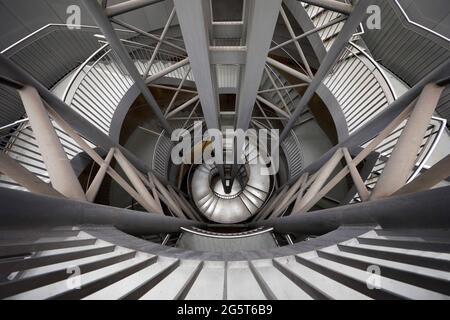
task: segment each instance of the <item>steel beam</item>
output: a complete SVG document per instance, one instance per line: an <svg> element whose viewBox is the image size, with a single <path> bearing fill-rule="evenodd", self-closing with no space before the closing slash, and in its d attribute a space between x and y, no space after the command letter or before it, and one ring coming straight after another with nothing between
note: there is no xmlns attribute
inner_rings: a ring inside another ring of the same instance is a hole
<svg viewBox="0 0 450 320"><path fill-rule="evenodd" d="M35 88L26 86L18 91L21 98L37 143L51 181L53 188L65 196L73 200L86 201L85 194L65 152L60 140L52 123L42 100Z"/></svg>
<svg viewBox="0 0 450 320"><path fill-rule="evenodd" d="M416 104L409 118L407 123L400 136L388 161L387 162L374 190L371 195L371 200L373 200L389 196L396 192L406 184L416 164L418 154L431 119L445 87L440 87L434 84L430 84L425 87Z"/></svg>
<svg viewBox="0 0 450 320"><path fill-rule="evenodd" d="M276 68L287 73L292 76L306 83L311 83L311 78L308 76L284 64L279 62L276 60L269 57L268 59L267 57L267 63Z"/></svg>
<svg viewBox="0 0 450 320"><path fill-rule="evenodd" d="M170 42L152 34L144 31L134 26L119 20L115 19L110 19L110 21L118 25L133 31L137 33L150 38L156 41L160 42L160 41L166 45L185 53L186 51L185 49Z"/></svg>
<svg viewBox="0 0 450 320"><path fill-rule="evenodd" d="M0 171L8 177L13 180L21 186L27 189L31 192L43 195L58 197L62 197L63 196L48 184L43 181L16 161L3 152L0 152Z"/></svg>
<svg viewBox="0 0 450 320"><path fill-rule="evenodd" d="M148 67L145 69L144 74L144 81L149 74L149 73L153 65L157 55L165 39L176 13L174 8L173 8L165 25L160 37L160 41L157 44L153 51Z"/></svg>
<svg viewBox="0 0 450 320"><path fill-rule="evenodd" d="M444 180L450 177L450 154L425 172L402 188L395 193L395 195L400 195L417 192L424 191L432 188Z"/></svg>
<svg viewBox="0 0 450 320"><path fill-rule="evenodd" d="M179 219L145 212L141 212L82 202L52 197L42 196L31 193L4 188L0 188L0 203L2 203L0 210L3 228L22 228L26 227L37 228L49 228L61 226L96 225L106 225L113 226L127 233L138 236L142 235L174 233L179 232L181 227L193 227L191 226L204 227L203 223L183 219Z"/></svg>
<svg viewBox="0 0 450 320"><path fill-rule="evenodd" d="M184 110L193 104L194 104L199 100L199 96L196 96L181 105L174 110L170 112L169 113L167 116L168 119L171 118L180 112Z"/></svg>
<svg viewBox="0 0 450 320"><path fill-rule="evenodd" d="M434 70L427 76L419 82L412 88L405 93L381 113L346 139L331 149L318 160L303 170L306 172L315 172L335 153L338 148L346 147L350 149L357 146L361 146L375 137L394 119L413 103L427 84L436 82L450 76L450 57L448 60Z"/></svg>
<svg viewBox="0 0 450 320"><path fill-rule="evenodd" d="M103 9L101 7L96 1L88 0L83 0L83 3L100 29L110 45L119 57L122 63L137 86L151 109L158 119L165 130L171 133L173 131L165 118L158 104L140 74L134 63L115 32Z"/></svg>
<svg viewBox="0 0 450 320"><path fill-rule="evenodd" d="M115 148L112 148L108 153L105 159L105 161L101 164L100 168L97 173L88 190L86 193L87 200L90 202L94 202L102 184L107 173L108 168L109 168L115 152Z"/></svg>
<svg viewBox="0 0 450 320"><path fill-rule="evenodd" d="M351 15L350 15L340 33L322 62L312 81L302 97L291 119L286 126L280 137L281 142L285 140L294 126L298 119L303 113L319 87L339 58L342 52L357 29L359 25L366 15L366 10L371 0L360 0L355 6Z"/></svg>
<svg viewBox="0 0 450 320"><path fill-rule="evenodd" d="M279 16L281 5L281 0L247 0L246 3L247 10L246 43L247 50L246 63L241 69L241 79L237 102L237 108L236 129L247 130L249 127L263 73L275 29L276 23Z"/></svg>
<svg viewBox="0 0 450 320"><path fill-rule="evenodd" d="M123 14L155 4L165 1L166 0L130 0L125 2L119 3L115 5L108 6L105 11L107 16L111 18L119 15Z"/></svg>
<svg viewBox="0 0 450 320"><path fill-rule="evenodd" d="M209 129L219 129L219 104L215 72L211 66L211 62L209 49L210 45L210 32L211 20L209 6L209 1L201 0L174 0L175 7L188 54L196 84L206 124Z"/></svg>
<svg viewBox="0 0 450 320"><path fill-rule="evenodd" d="M300 0L303 2L312 5L321 7L325 9L329 10L348 15L352 13L353 9L352 5L334 0Z"/></svg>
<svg viewBox="0 0 450 320"><path fill-rule="evenodd" d="M354 165L353 160L347 148L343 148L342 150L349 170L355 186L362 201L368 201L370 196L370 194L356 166Z"/></svg>
<svg viewBox="0 0 450 320"><path fill-rule="evenodd" d="M340 17L335 19L319 27L313 29L295 37L295 38L286 41L271 48L270 52L274 51L287 45L296 41L298 41L311 35L321 31L338 23L345 21L348 17L342 16Z"/></svg>
<svg viewBox="0 0 450 320"><path fill-rule="evenodd" d="M409 228L439 228L444 229L450 227L450 220L448 216L448 209L450 205L450 187L444 187L423 192L393 197L380 200L367 202L318 211L305 215L292 215L288 217L257 222L252 224L251 227L261 227L263 226L274 227L277 232L287 234L322 235L345 225L379 225L384 228L389 228L393 229L398 228L404 229Z"/></svg>
<svg viewBox="0 0 450 320"><path fill-rule="evenodd" d="M189 58L185 58L185 59L173 64L157 73L154 74L148 77L145 81L148 85L176 70L186 65L190 62Z"/></svg>

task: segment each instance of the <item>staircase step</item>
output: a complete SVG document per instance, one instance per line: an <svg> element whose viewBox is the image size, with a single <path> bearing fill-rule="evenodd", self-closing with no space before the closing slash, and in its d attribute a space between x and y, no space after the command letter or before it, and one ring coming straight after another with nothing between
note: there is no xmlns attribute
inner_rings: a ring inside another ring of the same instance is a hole
<svg viewBox="0 0 450 320"><path fill-rule="evenodd" d="M52 250L40 252L36 255L32 256L29 258L22 258L10 259L7 261L0 260L0 273L9 273L46 266L63 262L73 260L100 255L101 254L113 252L115 248L115 245L107 245L109 244L101 245L96 244L94 245L64 249Z"/></svg>
<svg viewBox="0 0 450 320"><path fill-rule="evenodd" d="M376 266L380 268L382 277L391 279L403 284L401 285L407 287L403 294L410 292L414 294L420 294L424 297L429 296L434 296L439 299L442 299L442 295L450 295L450 276L448 273L436 270L413 265L375 258L344 252L334 252L322 251L318 253L320 257L325 257L329 260L362 270L365 274L369 267ZM408 297L416 300L419 297Z"/></svg>
<svg viewBox="0 0 450 320"><path fill-rule="evenodd" d="M179 266L179 260L169 259L171 260L163 259L165 260L158 259L158 261L139 271L111 285L84 298L86 300L106 300L133 299L135 300L140 298L155 287L159 283L167 277L169 277L173 281L170 274Z"/></svg>
<svg viewBox="0 0 450 320"><path fill-rule="evenodd" d="M86 273L119 263L133 258L136 253L131 250L118 248L113 252L92 257L75 260L38 268L28 270L21 274L19 278L13 280L0 283L0 299L48 285L59 281L66 280L70 275L69 271L77 266L82 274Z"/></svg>
<svg viewBox="0 0 450 320"><path fill-rule="evenodd" d="M197 278L186 296L186 300L223 300L225 296L224 294L225 284L225 262L213 262L207 261L204 265Z"/></svg>
<svg viewBox="0 0 450 320"><path fill-rule="evenodd" d="M156 261L156 257L149 257L148 255L140 254L125 261L83 274L81 278L81 288L69 288L67 280L61 281L42 287L11 297L11 299L23 299L27 300L44 299L54 299L58 300L71 299L81 299L126 277L141 270Z"/></svg>
<svg viewBox="0 0 450 320"><path fill-rule="evenodd" d="M338 247L341 251L351 253L368 256L375 258L383 258L388 260L430 268L450 272L450 254L429 252L425 251L403 249L357 244L352 245L338 245Z"/></svg>
<svg viewBox="0 0 450 320"><path fill-rule="evenodd" d="M5 257L41 251L64 248L86 246L93 245L97 240L94 238L80 239L77 237L70 237L68 238L63 238L59 239L57 238L49 240L38 240L34 242L14 242L14 244L4 243L6 242L0 243L0 257Z"/></svg>
<svg viewBox="0 0 450 320"><path fill-rule="evenodd" d="M420 250L426 251L437 252L450 253L450 243L436 242L427 242L421 239L420 241L410 240L398 240L375 238L371 238L359 237L357 239L359 243L364 244L370 245L391 247L407 249Z"/></svg>
<svg viewBox="0 0 450 320"><path fill-rule="evenodd" d="M228 262L227 271L227 300L263 300L267 299L267 298L254 275L251 270L248 262Z"/></svg>
<svg viewBox="0 0 450 320"><path fill-rule="evenodd" d="M265 283L272 293L274 297L273 299L282 300L310 300L313 298L309 295L293 282L291 281L282 273L276 268L274 266L272 260L257 260L259 261L250 262L254 269Z"/></svg>
<svg viewBox="0 0 450 320"><path fill-rule="evenodd" d="M180 266L171 273L169 277L165 278L152 289L140 298L140 300L183 300L187 296L201 271L203 267L204 263L200 261L183 261Z"/></svg>
<svg viewBox="0 0 450 320"><path fill-rule="evenodd" d="M309 295L316 299L324 300L324 299L347 300L365 300L369 298L366 295L362 294L356 290L346 286L315 270L305 266L297 262L295 257L291 257L287 258L274 259L274 265L284 274Z"/></svg>

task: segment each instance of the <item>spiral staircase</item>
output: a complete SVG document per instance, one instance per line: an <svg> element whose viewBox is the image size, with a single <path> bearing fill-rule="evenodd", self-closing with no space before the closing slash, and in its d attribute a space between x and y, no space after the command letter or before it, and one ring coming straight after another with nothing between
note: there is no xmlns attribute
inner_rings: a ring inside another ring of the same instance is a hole
<svg viewBox="0 0 450 320"><path fill-rule="evenodd" d="M158 35L144 31L121 19L107 16L108 9L89 1L82 1L99 26L70 29L63 25L49 24L3 51L0 63L1 94L0 221L0 298L12 300L70 299L99 300L293 300L450 299L450 238L448 212L449 133L447 127L450 42L422 26L419 34L430 43L421 64L429 67L417 80L402 74L407 65L381 59L373 33L365 28L361 11L374 2L390 13L389 24L400 20L396 35L416 30L397 1L341 1L333 8L316 1L250 1L240 21L224 21L202 16L205 2L193 0L188 9L182 0L167 4L173 10ZM245 163L171 163L171 152L175 145L169 131L182 128L192 139L191 151L203 151L215 143L206 130L216 127L224 131L223 154L233 149L233 137L227 139L225 131L247 121L249 129L281 130L280 171L271 175L261 175L263 169L254 140L249 139L238 152ZM42 146L42 129L30 110L24 88L34 87L53 131L83 193L80 200L63 187L71 184L54 177L54 168ZM384 196L386 183L402 150L409 155L412 166L401 186ZM333 148L309 161L314 150L304 133L318 128ZM131 129L131 118L148 118L143 126L140 121L133 132L151 146L152 153L139 159L142 150L124 132ZM263 28L273 27L264 47L255 33L261 23L254 15L267 15ZM245 118L240 105L254 86L251 115ZM418 114L423 102L434 106L425 122ZM196 121L205 140L196 145ZM150 117L141 111L142 106L151 107ZM131 205L118 207L122 199ZM251 56L257 48L262 56ZM413 140L414 147L403 146ZM202 39L210 42L201 48ZM309 90L313 93L304 105Z"/></svg>

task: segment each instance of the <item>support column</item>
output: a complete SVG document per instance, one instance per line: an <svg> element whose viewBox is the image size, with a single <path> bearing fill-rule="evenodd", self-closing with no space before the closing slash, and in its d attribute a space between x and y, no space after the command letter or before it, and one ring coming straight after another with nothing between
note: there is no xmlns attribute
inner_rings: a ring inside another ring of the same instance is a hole
<svg viewBox="0 0 450 320"><path fill-rule="evenodd" d="M23 187L27 189L31 192L44 195L58 197L62 197L62 195L55 190L51 186L40 179L21 165L16 161L3 152L0 152L0 171L7 176Z"/></svg>
<svg viewBox="0 0 450 320"><path fill-rule="evenodd" d="M90 13L110 45L118 55L121 61L138 88L139 88L147 103L166 131L170 133L172 132L171 128L161 111L160 107L151 93L141 76L134 63L131 59L128 53L123 46L120 40L112 27L110 22L104 11L96 1L88 0L83 0L83 3Z"/></svg>
<svg viewBox="0 0 450 320"><path fill-rule="evenodd" d="M30 123L50 178L53 188L65 196L74 200L87 201L84 192L76 176L58 137L42 101L38 93L34 87L26 86L18 91L21 98Z"/></svg>
<svg viewBox="0 0 450 320"><path fill-rule="evenodd" d="M450 205L450 187L444 187L423 192L393 197L385 199L338 207L325 210L315 211L314 214L300 215L291 215L288 217L256 222L249 226L255 228L264 226L269 227L274 227L276 231L285 234L323 235L342 226L358 225L356 226L367 225L372 226L377 224L384 228L439 228L444 229L450 227L450 220L448 217L448 209Z"/></svg>
<svg viewBox="0 0 450 320"><path fill-rule="evenodd" d="M437 163L432 167L401 189L394 194L396 195L402 195L417 192L425 191L432 188L444 180L450 177L450 155L449 155Z"/></svg>
<svg viewBox="0 0 450 320"><path fill-rule="evenodd" d="M215 73L212 69L209 49L210 45L209 30L211 22L210 9L208 5L209 1L201 0L174 0L174 3L185 43L195 80L205 119L208 129L219 129L219 105Z"/></svg>
<svg viewBox="0 0 450 320"><path fill-rule="evenodd" d="M392 195L406 184L416 163L418 153L434 111L441 96L444 88L433 84L428 84L424 89L418 100L412 113L385 167L371 196L371 200L383 198Z"/></svg>
<svg viewBox="0 0 450 320"><path fill-rule="evenodd" d="M258 90L260 85L276 24L280 12L281 4L281 0L246 0L248 13L247 18L247 29L246 40L247 51L246 62L241 72L241 80L237 104L237 109L236 128L246 131L249 127L254 108Z"/></svg>

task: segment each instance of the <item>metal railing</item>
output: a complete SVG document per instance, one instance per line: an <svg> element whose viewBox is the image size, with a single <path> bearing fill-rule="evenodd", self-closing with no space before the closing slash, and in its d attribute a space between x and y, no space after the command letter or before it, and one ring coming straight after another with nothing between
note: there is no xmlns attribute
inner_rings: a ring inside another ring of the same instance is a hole
<svg viewBox="0 0 450 320"><path fill-rule="evenodd" d="M18 122L15 126L7 127L1 130L0 131L0 152L4 152L42 180L46 182L50 181L46 166L42 157L31 127L27 119ZM70 160L77 156L82 151L72 138L69 136L53 122L53 125L60 140L65 152ZM0 186L11 187L18 189L25 190L6 176L0 173Z"/></svg>
<svg viewBox="0 0 450 320"><path fill-rule="evenodd" d="M125 95L134 84L134 82L128 74L114 51L110 48L108 44L105 44L88 59L77 71L73 76L64 94L64 101L101 130L107 134L109 133L112 119L116 109ZM124 45L142 76L144 75L152 56L154 48L146 45L127 40L123 40ZM183 57L163 50L160 50L150 70L149 75L157 74L171 65L182 60ZM166 75L168 77L182 79L189 66L185 66ZM193 80L192 76L188 75L188 80Z"/></svg>
<svg viewBox="0 0 450 320"><path fill-rule="evenodd" d="M55 87L62 79L69 79L61 99L104 133L109 134L111 122L117 106L134 83L125 70L116 54L103 40L97 27L82 26L81 29L69 29L67 25L51 24L38 30L1 52L18 64L49 89ZM48 182L48 175L33 135L26 119L18 120L25 116L22 104L15 90L0 86L0 136L0 151L8 154L42 179ZM121 30L117 32L124 38L123 42L139 71L143 76L153 52L153 46L132 41L134 33ZM150 71L151 76L184 58L161 48ZM69 159L74 158L81 150L62 130L56 127L58 135ZM182 78L188 67L183 67L170 73L166 77ZM0 175L0 183L15 187L19 187L4 175ZM191 75L187 80L193 80Z"/></svg>
<svg viewBox="0 0 450 320"><path fill-rule="evenodd" d="M450 58L450 39L412 20L407 14L397 0L392 1L388 0L376 0L374 4L381 6L381 17L383 24L390 27L374 31L369 30L362 36L370 49L373 56L384 66L388 69L406 84L412 87L427 75L431 71L438 67ZM440 102L436 110L440 116L450 120L450 86L443 94Z"/></svg>
<svg viewBox="0 0 450 320"><path fill-rule="evenodd" d="M99 32L97 27L83 26L78 29L69 29L67 25L57 24L49 24L34 32L2 51L1 54L7 57L20 66L41 83L49 90L62 79L69 74L91 55L100 45L94 35ZM20 100L16 92L8 87L0 86L0 127L8 125L20 119L25 113Z"/></svg>
<svg viewBox="0 0 450 320"><path fill-rule="evenodd" d="M350 134L356 131L361 127L386 109L392 103L397 99L397 97L390 82L381 67L360 47L351 41L345 49L332 72L324 81L325 85L335 97L339 103L347 123L348 129Z"/></svg>

